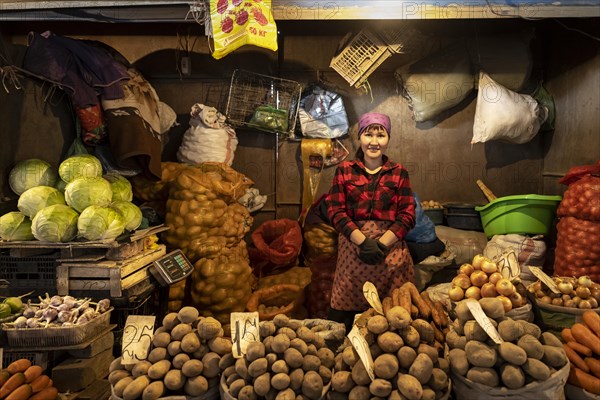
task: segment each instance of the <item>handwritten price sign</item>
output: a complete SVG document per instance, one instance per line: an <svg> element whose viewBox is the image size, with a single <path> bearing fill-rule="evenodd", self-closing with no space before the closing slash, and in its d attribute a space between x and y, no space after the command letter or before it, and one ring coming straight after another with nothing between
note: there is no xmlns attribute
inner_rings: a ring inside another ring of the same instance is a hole
<svg viewBox="0 0 600 400"><path fill-rule="evenodd" d="M383 308L380 300L378 294L376 287L370 281L366 281L363 286L363 293L367 301L378 313L383 315Z"/></svg>
<svg viewBox="0 0 600 400"><path fill-rule="evenodd" d="M475 319L488 335L495 343L499 344L503 343L503 340L494 326L483 310L479 302L471 300L466 300L468 307Z"/></svg>
<svg viewBox="0 0 600 400"><path fill-rule="evenodd" d="M375 378L373 367L373 360L370 348L364 337L360 334L359 329L355 324L347 336L355 349L364 365L367 372L372 382Z"/></svg>
<svg viewBox="0 0 600 400"><path fill-rule="evenodd" d="M258 312L245 313L241 312L233 312L230 319L231 323L232 350L233 354L235 358L241 358L245 354L249 343L260 341L259 322L259 316Z"/></svg>
<svg viewBox="0 0 600 400"><path fill-rule="evenodd" d="M146 360L153 337L154 327L156 316L130 315L127 319L124 329L122 343L122 358L121 362L123 365L134 364L142 360Z"/></svg>

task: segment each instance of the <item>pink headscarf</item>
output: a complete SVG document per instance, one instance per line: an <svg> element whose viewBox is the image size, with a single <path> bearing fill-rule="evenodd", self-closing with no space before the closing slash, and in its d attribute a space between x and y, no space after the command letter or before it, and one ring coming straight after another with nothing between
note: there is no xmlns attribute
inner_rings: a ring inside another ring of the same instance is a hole
<svg viewBox="0 0 600 400"><path fill-rule="evenodd" d="M359 120L359 126L358 137L360 138L361 135L368 126L375 124L379 124L383 126L386 130L389 136L391 133L391 122L389 116L381 113L370 112L372 113L366 113L361 116Z"/></svg>

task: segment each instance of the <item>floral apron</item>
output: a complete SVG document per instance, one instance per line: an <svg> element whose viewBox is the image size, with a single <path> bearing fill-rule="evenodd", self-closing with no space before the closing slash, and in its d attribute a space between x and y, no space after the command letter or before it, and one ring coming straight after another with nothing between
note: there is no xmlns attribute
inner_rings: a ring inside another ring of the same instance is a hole
<svg viewBox="0 0 600 400"><path fill-rule="evenodd" d="M331 308L339 310L367 310L370 306L363 295L363 284L367 281L372 282L377 289L380 299L389 296L392 290L405 282L414 282L414 269L411 257L405 242L399 241L392 245L386 259L381 263L374 265L370 265L363 262L358 258L359 247L340 233L338 244L338 255L333 286L331 296ZM371 238L378 239L392 223L388 221L357 221L362 233Z"/></svg>

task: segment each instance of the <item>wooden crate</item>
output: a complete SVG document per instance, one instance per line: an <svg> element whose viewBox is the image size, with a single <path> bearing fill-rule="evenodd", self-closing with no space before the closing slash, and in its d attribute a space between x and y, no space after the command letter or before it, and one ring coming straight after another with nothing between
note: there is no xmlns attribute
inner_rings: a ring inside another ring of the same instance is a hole
<svg viewBox="0 0 600 400"><path fill-rule="evenodd" d="M89 291L91 296L98 291L109 291L111 297L123 297L123 291L150 277L149 267L151 263L166 254L166 246L161 244L157 249L145 251L133 257L123 260L105 260L96 261L68 260L63 259L57 267L57 290L59 295L66 295L73 291Z"/></svg>

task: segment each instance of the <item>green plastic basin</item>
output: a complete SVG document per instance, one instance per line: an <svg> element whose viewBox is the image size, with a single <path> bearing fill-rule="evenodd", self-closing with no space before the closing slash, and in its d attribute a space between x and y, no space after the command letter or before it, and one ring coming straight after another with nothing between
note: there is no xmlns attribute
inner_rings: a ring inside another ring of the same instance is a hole
<svg viewBox="0 0 600 400"><path fill-rule="evenodd" d="M517 195L501 197L484 206L475 207L478 212L479 210L484 231L487 237L504 234L536 234L547 235L549 232L556 214L556 210L562 198L561 196L552 196L530 194L526 195Z"/></svg>

